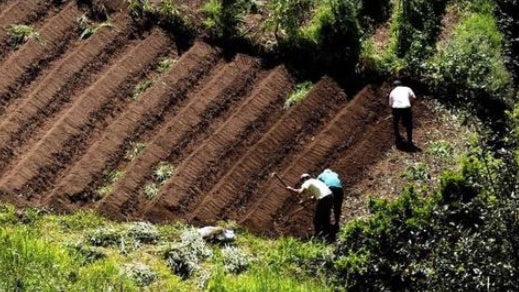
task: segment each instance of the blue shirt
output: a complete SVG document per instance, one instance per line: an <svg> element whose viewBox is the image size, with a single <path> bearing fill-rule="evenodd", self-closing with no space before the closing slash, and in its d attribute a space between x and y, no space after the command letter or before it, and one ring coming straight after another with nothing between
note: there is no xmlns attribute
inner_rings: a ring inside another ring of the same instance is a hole
<svg viewBox="0 0 519 292"><path fill-rule="evenodd" d="M322 181L329 187L335 187L342 188L342 184L337 173L329 169L325 169L317 178Z"/></svg>

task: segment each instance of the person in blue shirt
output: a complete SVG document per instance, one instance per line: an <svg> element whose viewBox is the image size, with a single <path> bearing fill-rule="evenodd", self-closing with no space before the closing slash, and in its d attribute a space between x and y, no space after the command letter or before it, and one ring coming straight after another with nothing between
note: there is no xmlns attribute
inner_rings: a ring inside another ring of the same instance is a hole
<svg viewBox="0 0 519 292"><path fill-rule="evenodd" d="M336 231L339 229L339 223L341 215L342 203L343 203L344 195L342 184L338 174L327 167L318 177L316 178L323 182L332 190L333 196L333 205L334 223L334 227Z"/></svg>

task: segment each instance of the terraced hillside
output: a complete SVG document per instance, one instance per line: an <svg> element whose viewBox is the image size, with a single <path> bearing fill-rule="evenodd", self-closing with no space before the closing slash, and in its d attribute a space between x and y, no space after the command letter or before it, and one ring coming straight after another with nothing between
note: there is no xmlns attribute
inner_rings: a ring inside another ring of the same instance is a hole
<svg viewBox="0 0 519 292"><path fill-rule="evenodd" d="M0 199L21 206L30 205L51 208L60 213L90 207L112 218L158 221L181 219L194 223L205 224L223 219L233 219L257 231L270 231L303 235L311 231L304 228L311 217L309 210L288 218L284 216L297 208L296 199L268 175L275 170L291 183L295 183L302 172L317 172L327 166L337 169L349 185L358 181L365 169L380 159L392 144L385 98L387 91L379 88L366 88L349 98L333 80L325 77L315 84L302 102L283 110L283 105L296 81L282 65L267 67L257 58L239 54L226 60L219 49L197 41L183 53L177 49L174 38L158 28L136 33L128 16L122 12L111 15L111 25L103 27L86 39L81 39L78 19L85 13L72 1L55 5L50 1L28 0L24 1L0 1ZM38 32L38 36L18 45L11 44L10 29L12 24L28 24Z"/></svg>

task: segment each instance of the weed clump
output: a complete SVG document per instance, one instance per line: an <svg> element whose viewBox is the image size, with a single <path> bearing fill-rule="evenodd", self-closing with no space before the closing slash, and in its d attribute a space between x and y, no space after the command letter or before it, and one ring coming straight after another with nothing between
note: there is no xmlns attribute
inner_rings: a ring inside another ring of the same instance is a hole
<svg viewBox="0 0 519 292"><path fill-rule="evenodd" d="M85 39L96 33L101 29L107 27L113 27L113 24L108 20L103 22L97 23L88 18L87 14L83 14L78 20L78 28L80 32L80 39Z"/></svg>
<svg viewBox="0 0 519 292"><path fill-rule="evenodd" d="M124 271L127 276L134 281L136 285L140 287L144 287L148 286L154 282L157 278L157 274L151 270L148 266L140 263L133 264L129 264L125 266Z"/></svg>
<svg viewBox="0 0 519 292"><path fill-rule="evenodd" d="M32 26L23 24L14 24L9 27L8 34L10 38L10 43L17 47L31 39L35 39L39 41L41 41L40 35Z"/></svg>
<svg viewBox="0 0 519 292"><path fill-rule="evenodd" d="M119 245L123 241L123 237L120 231L115 229L111 228L102 227L94 230L87 234L88 241L95 246L101 246L105 247L113 245Z"/></svg>
<svg viewBox="0 0 519 292"><path fill-rule="evenodd" d="M250 264L250 260L247 254L246 254L237 247L233 247L227 246L222 249L222 253L224 266L227 271L236 274L238 274L246 270Z"/></svg>
<svg viewBox="0 0 519 292"><path fill-rule="evenodd" d="M158 230L155 226L150 223L146 222L138 222L133 224L128 228L127 235L137 241L143 243L156 243L158 240L160 235Z"/></svg>
<svg viewBox="0 0 519 292"><path fill-rule="evenodd" d="M185 279L189 278L197 268L200 261L209 257L212 256L212 252L203 239L196 230L191 229L184 232L181 237L181 242L175 243L167 247L164 251L163 255L168 265L175 274Z"/></svg>

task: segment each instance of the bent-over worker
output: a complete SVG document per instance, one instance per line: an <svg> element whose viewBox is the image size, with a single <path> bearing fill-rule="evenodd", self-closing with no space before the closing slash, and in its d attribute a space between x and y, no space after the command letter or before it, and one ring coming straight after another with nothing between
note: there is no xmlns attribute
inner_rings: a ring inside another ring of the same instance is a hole
<svg viewBox="0 0 519 292"><path fill-rule="evenodd" d="M296 193L308 196L312 199L317 200L313 223L316 237L321 236L328 239L331 234L331 225L330 221L331 211L333 204L333 197L332 192L326 184L321 181L311 177L310 175L305 173L301 175L300 181L302 182L301 187L297 189L287 186L287 189Z"/></svg>

